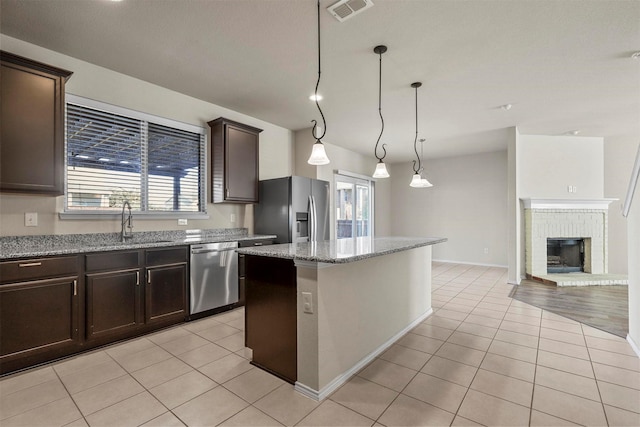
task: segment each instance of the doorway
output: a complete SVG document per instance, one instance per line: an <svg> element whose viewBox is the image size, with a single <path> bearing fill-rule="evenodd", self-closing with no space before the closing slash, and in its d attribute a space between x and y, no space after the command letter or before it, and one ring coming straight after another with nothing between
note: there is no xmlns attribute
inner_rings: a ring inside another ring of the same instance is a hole
<svg viewBox="0 0 640 427"><path fill-rule="evenodd" d="M335 174L335 180L336 236L337 239L353 238L358 237L373 236L373 199L372 182L366 178L340 174Z"/></svg>

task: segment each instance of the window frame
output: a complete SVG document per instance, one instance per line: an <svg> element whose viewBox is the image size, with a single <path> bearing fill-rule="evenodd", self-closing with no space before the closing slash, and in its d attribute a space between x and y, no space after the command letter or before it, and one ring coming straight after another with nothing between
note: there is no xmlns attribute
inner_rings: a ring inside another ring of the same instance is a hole
<svg viewBox="0 0 640 427"><path fill-rule="evenodd" d="M137 219L147 219L151 220L164 219L209 219L207 194L208 194L207 164L208 154L208 133L204 127L178 121L87 98L67 93L65 97L64 144L64 195L61 208L58 215L60 219L110 219L119 218L121 214L120 209L111 209L99 211L87 211L68 209L68 178L67 174L68 168L67 121L67 104L70 103L123 116L142 121L146 129L148 123L152 123L202 135L203 140L202 169L200 176L201 186L200 194L203 211L133 211L132 215ZM148 147L148 139L146 135L143 137L146 151ZM145 171L144 181L148 180L148 171Z"/></svg>

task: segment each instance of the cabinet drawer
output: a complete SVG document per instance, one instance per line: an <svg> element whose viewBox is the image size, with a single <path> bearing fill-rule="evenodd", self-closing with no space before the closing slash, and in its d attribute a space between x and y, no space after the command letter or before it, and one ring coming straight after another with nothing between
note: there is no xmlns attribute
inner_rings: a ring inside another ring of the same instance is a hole
<svg viewBox="0 0 640 427"><path fill-rule="evenodd" d="M89 254L84 257L86 262L85 267L87 272L135 268L139 266L140 255L140 251L116 251L112 252Z"/></svg>
<svg viewBox="0 0 640 427"><path fill-rule="evenodd" d="M1 283L16 282L44 278L50 278L65 275L77 275L79 271L79 256L67 256L65 257L39 258L16 261L8 261L0 263L0 279Z"/></svg>
<svg viewBox="0 0 640 427"><path fill-rule="evenodd" d="M187 247L183 246L179 247L164 248L152 249L147 249L145 253L146 255L146 265L150 266L183 263L187 262L188 256Z"/></svg>

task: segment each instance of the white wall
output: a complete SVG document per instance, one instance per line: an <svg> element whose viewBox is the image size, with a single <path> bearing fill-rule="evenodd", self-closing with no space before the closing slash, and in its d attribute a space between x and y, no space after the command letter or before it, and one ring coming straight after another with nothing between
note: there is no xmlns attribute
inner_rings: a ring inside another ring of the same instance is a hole
<svg viewBox="0 0 640 427"><path fill-rule="evenodd" d="M638 145L638 141L631 138L612 137L605 139L604 148L604 194L606 198L613 198L620 199L611 203L609 209L609 272L615 274L627 274L628 270L627 231L627 222L622 215L622 210Z"/></svg>
<svg viewBox="0 0 640 427"><path fill-rule="evenodd" d="M508 206L507 210L508 220L508 242L507 246L508 256L508 282L512 284L520 284L524 266L520 264L524 251L523 239L520 237L524 235L521 221L522 219L520 214L521 208L520 201L518 197L518 185L517 148L520 135L517 127L511 127L507 153L508 161Z"/></svg>
<svg viewBox="0 0 640 427"><path fill-rule="evenodd" d="M629 311L629 333L628 337L634 344L639 358L640 356L640 182L636 181L635 192L633 196L633 202L627 219L628 253L628 268L629 284L628 289ZM632 173L628 172L627 184ZM636 146L636 151L640 150L640 146ZM635 158L635 156L630 157Z"/></svg>
<svg viewBox="0 0 640 427"><path fill-rule="evenodd" d="M0 34L0 41L3 50L75 72L66 85L66 92L135 110L203 127L208 130L207 122L221 116L263 129L260 135L259 172L261 179L290 175L292 171L293 157L293 133L286 129L195 98L191 97L31 44ZM117 220L59 220L57 215L63 208L63 197L0 194L0 212L2 219L0 226L0 235L57 234L92 232L118 232L121 226ZM253 227L252 208L246 205L224 204L208 204L207 210L210 215L209 220L189 220L188 227L177 227L177 220L135 220L135 231L192 228ZM24 227L24 212L38 212L39 227ZM231 224L230 217L233 212L238 219Z"/></svg>
<svg viewBox="0 0 640 427"><path fill-rule="evenodd" d="M329 165L317 166L308 165L307 161L315 140L311 133L311 128L295 131L294 157L295 163L293 168L296 175L329 181L331 185L330 218L331 224L331 239L335 238L335 202L334 173L337 169L371 177L377 161L374 157L368 157L333 144L327 142L323 142L330 161ZM390 235L390 209L389 205L390 193L390 180L380 179L375 182L375 199L374 235L379 237Z"/></svg>
<svg viewBox="0 0 640 427"><path fill-rule="evenodd" d="M507 216L508 172L507 151L490 153L430 160L425 163L426 178L435 186L424 189L408 187L413 173L411 163L394 164L390 166L391 182L392 235L398 235L449 238L448 242L433 247L433 260L441 260L501 266L507 266L507 242L508 220ZM488 254L483 250L488 247Z"/></svg>
<svg viewBox="0 0 640 427"><path fill-rule="evenodd" d="M518 161L517 165L519 178L518 191L520 198L581 199L602 199L604 195L604 147L603 138L589 137L561 136L519 135L517 150ZM566 190L568 185L574 185L578 188L576 193L570 193Z"/></svg>

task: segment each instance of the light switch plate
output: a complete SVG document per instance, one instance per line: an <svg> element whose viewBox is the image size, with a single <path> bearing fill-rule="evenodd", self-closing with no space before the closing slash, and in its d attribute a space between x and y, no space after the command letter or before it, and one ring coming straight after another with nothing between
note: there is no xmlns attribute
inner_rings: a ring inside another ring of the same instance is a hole
<svg viewBox="0 0 640 427"><path fill-rule="evenodd" d="M25 226L28 227L34 227L38 225L38 214L36 213L25 213Z"/></svg>
<svg viewBox="0 0 640 427"><path fill-rule="evenodd" d="M306 313L312 314L313 312L313 298L311 293L309 292L302 292L303 312Z"/></svg>

